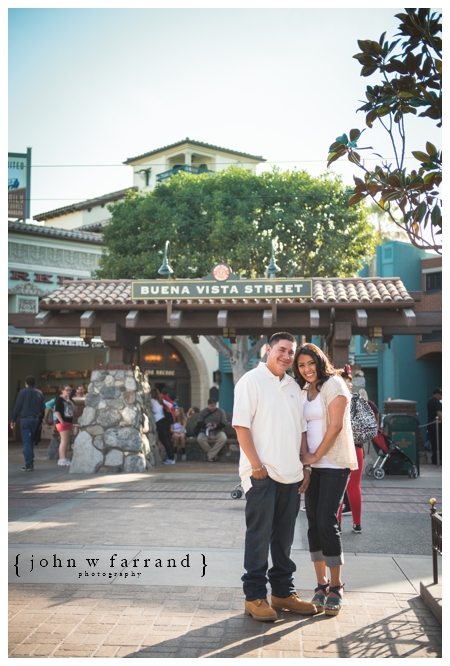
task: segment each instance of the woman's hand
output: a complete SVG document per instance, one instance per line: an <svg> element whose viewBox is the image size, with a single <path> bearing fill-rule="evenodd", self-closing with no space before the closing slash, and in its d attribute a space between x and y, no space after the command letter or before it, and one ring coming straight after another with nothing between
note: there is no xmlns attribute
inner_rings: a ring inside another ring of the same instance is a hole
<svg viewBox="0 0 450 666"><path fill-rule="evenodd" d="M310 453L300 454L300 458L303 465L308 465L316 463L318 459L317 458L315 454Z"/></svg>

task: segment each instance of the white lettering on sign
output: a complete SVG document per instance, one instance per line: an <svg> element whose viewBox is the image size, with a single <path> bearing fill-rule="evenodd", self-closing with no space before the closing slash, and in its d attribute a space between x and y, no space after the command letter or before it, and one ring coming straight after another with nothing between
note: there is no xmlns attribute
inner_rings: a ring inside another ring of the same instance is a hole
<svg viewBox="0 0 450 666"><path fill-rule="evenodd" d="M147 287L141 287L141 294L149 294L149 288Z"/></svg>

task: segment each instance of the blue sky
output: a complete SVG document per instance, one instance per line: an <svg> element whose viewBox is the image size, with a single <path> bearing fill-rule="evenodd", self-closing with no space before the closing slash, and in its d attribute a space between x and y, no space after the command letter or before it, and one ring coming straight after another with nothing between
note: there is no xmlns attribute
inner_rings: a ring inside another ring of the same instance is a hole
<svg viewBox="0 0 450 666"><path fill-rule="evenodd" d="M394 17L402 8L364 9L291 8L287 9L207 9L9 9L9 151L23 152L31 145L33 152L31 215L131 186L132 167L120 166L125 159L177 141L186 137L260 156L284 169L303 168L316 175L326 170L327 149L337 136L353 127L364 128L364 115L355 113L369 80L359 77L360 66L351 56L358 52L357 39L377 39L385 31L390 42L397 31L398 20ZM431 121L410 119L408 150L423 149L427 138L440 146L440 132ZM387 156L393 155L382 132L366 131L366 144ZM350 184L355 168L346 161L332 166Z"/></svg>

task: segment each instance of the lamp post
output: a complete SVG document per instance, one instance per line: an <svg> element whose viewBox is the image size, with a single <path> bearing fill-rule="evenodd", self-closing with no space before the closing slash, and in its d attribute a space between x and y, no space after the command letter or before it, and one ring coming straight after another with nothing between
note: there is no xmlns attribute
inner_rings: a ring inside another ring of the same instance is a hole
<svg viewBox="0 0 450 666"><path fill-rule="evenodd" d="M168 262L167 256L168 254L169 241L167 240L165 243L165 247L164 251L163 262L161 266L158 270L158 274L164 277L170 277L173 272Z"/></svg>
<svg viewBox="0 0 450 666"><path fill-rule="evenodd" d="M275 243L273 239L271 242L272 251L271 249L271 260L269 265L266 269L266 274L268 278L275 278L276 276L281 270L277 265L275 261Z"/></svg>

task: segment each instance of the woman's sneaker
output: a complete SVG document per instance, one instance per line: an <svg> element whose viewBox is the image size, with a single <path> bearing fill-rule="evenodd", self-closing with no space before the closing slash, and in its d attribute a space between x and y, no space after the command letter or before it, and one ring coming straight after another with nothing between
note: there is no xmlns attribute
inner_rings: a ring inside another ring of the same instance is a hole
<svg viewBox="0 0 450 666"><path fill-rule="evenodd" d="M355 525L354 523L353 528L353 532L357 534L361 534L362 532L362 530L361 525Z"/></svg>
<svg viewBox="0 0 450 666"><path fill-rule="evenodd" d="M184 454L182 454L181 459L182 461L186 461L186 455Z"/></svg>

